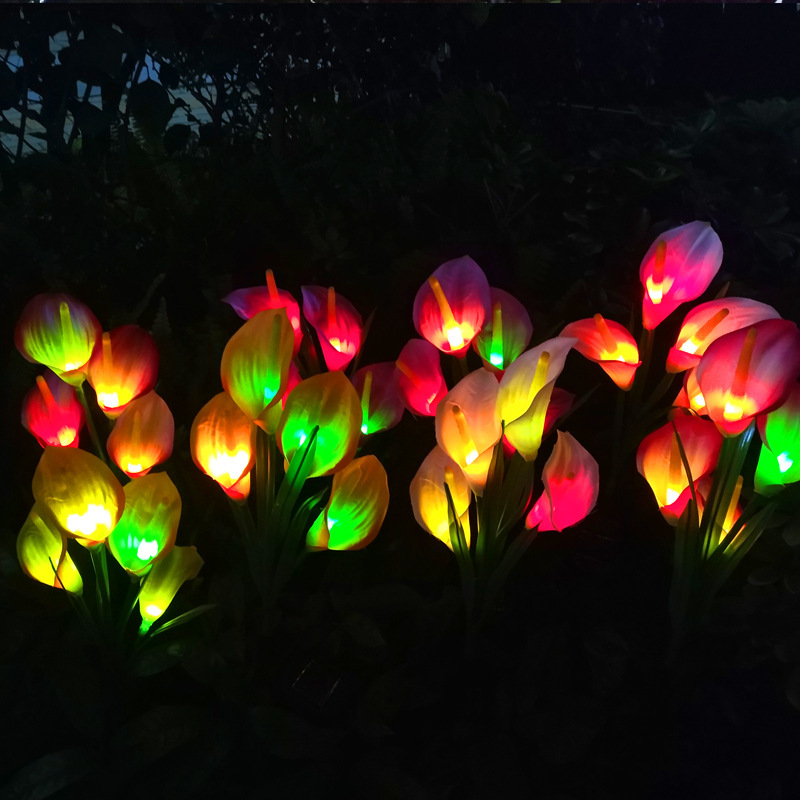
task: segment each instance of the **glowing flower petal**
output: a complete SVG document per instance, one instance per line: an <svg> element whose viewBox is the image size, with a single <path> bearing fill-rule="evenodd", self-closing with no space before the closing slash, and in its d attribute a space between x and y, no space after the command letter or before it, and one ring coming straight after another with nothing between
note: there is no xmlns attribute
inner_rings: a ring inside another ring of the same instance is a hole
<svg viewBox="0 0 800 800"><path fill-rule="evenodd" d="M182 585L185 581L195 579L204 563L194 546L186 547L174 546L163 559L154 564L142 586L139 596L139 607L142 620L141 632L146 632L154 622L164 614Z"/></svg>
<svg viewBox="0 0 800 800"><path fill-rule="evenodd" d="M112 459L128 477L137 478L146 475L152 467L167 460L172 453L174 436L174 419L165 401L156 392L149 392L131 402L119 416L107 440L107 450Z"/></svg>
<svg viewBox="0 0 800 800"><path fill-rule="evenodd" d="M303 301L303 314L316 331L322 348L322 354L328 369L332 371L344 369L355 356L361 346L363 326L361 315L349 301L335 292L333 287L301 286Z"/></svg>
<svg viewBox="0 0 800 800"><path fill-rule="evenodd" d="M37 376L37 386L30 390L22 400L22 425L34 435L41 446L78 447L80 430L84 422L84 412L74 388L60 379L52 371L48 371L42 376Z"/></svg>
<svg viewBox="0 0 800 800"><path fill-rule="evenodd" d="M763 444L755 474L755 490L762 494L773 494L786 485L800 480L800 385L795 384L786 400L781 406L758 418L758 427Z"/></svg>
<svg viewBox="0 0 800 800"><path fill-rule="evenodd" d="M67 551L67 544L65 535L49 521L48 515L39 504L35 504L25 521L17 539L17 555L21 567L28 576L48 586L62 588L71 593L80 594L84 588L81 576Z"/></svg>
<svg viewBox="0 0 800 800"><path fill-rule="evenodd" d="M262 416L263 424L264 429L269 433L274 435L277 430L281 416L291 391L301 382L301 377L296 363L292 361L289 367L289 371L285 390L282 395L279 403L266 410Z"/></svg>
<svg viewBox="0 0 800 800"><path fill-rule="evenodd" d="M397 388L403 402L412 413L427 416L434 416L439 403L448 391L441 369L439 351L430 343L421 339L411 339L403 348L395 364L397 371Z"/></svg>
<svg viewBox="0 0 800 800"><path fill-rule="evenodd" d="M361 399L362 416L361 433L367 435L387 430L398 424L402 417L404 406L397 389L397 371L395 362L380 362L359 369L353 376L352 381Z"/></svg>
<svg viewBox="0 0 800 800"><path fill-rule="evenodd" d="M522 353L529 343L532 333L532 325L527 310L514 296L502 290L491 287L490 294L492 313L485 321L479 333L473 340L473 347L482 359L484 367L494 372L502 372Z"/></svg>

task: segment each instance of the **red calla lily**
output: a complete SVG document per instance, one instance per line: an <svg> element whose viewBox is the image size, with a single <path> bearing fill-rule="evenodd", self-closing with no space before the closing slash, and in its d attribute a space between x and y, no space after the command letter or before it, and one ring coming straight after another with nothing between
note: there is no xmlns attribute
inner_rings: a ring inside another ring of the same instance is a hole
<svg viewBox="0 0 800 800"><path fill-rule="evenodd" d="M355 356L361 346L363 329L363 321L360 314L348 300L336 293L333 287L311 286L301 286L303 301L303 313L306 319L317 332L325 362L330 371L343 370Z"/></svg>

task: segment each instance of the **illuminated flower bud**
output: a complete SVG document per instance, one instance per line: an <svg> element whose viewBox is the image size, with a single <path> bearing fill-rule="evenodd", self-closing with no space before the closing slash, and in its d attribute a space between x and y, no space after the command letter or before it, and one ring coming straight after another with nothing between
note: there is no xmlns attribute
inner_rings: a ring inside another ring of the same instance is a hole
<svg viewBox="0 0 800 800"><path fill-rule="evenodd" d="M556 444L543 469L542 477L545 489L527 516L524 527L531 529L538 526L539 531L561 531L583 520L593 509L597 501L599 482L599 468L596 461L571 434L558 431Z"/></svg>
<svg viewBox="0 0 800 800"><path fill-rule="evenodd" d="M165 557L174 545L181 512L181 499L177 489L165 472L151 474L129 483L124 487L125 499L125 509L118 523L107 540L108 547L119 564L131 575L143 575L153 563Z"/></svg>
<svg viewBox="0 0 800 800"><path fill-rule="evenodd" d="M359 369L353 376L352 381L361 399L362 418L361 434L368 435L390 429L400 422L404 409L403 403L398 393L396 377L397 373L395 362L381 362Z"/></svg>
<svg viewBox="0 0 800 800"><path fill-rule="evenodd" d="M439 402L447 394L447 387L441 369L439 351L427 341L420 339L411 339L403 348L395 364L397 371L397 390L406 407L413 413L425 416L434 416Z"/></svg>
<svg viewBox="0 0 800 800"><path fill-rule="evenodd" d="M689 408L697 414L705 416L707 413L705 399L698 383L697 378L697 371L695 367L685 372L683 394L685 401L681 403L684 407Z"/></svg>
<svg viewBox="0 0 800 800"><path fill-rule="evenodd" d="M119 416L107 440L107 451L118 467L131 479L146 475L151 468L167 460L172 453L174 436L174 419L165 401L156 392L152 391L132 401Z"/></svg>
<svg viewBox="0 0 800 800"><path fill-rule="evenodd" d="M303 335L301 325L299 305L289 292L277 288L272 270L266 270L266 286L253 287L237 290L227 295L222 301L230 305L241 319L249 320L260 311L281 308L285 309L294 334L293 357L298 354L301 344Z"/></svg>
<svg viewBox="0 0 800 800"><path fill-rule="evenodd" d="M310 529L306 541L306 547L310 550L356 550L365 547L377 536L386 514L389 501L388 481L386 471L375 456L369 455L352 461L345 468L334 475L330 498L325 508Z"/></svg>
<svg viewBox="0 0 800 800"><path fill-rule="evenodd" d="M42 376L37 376L36 381L37 385L27 393L22 402L21 418L23 426L34 435L41 446L78 447L80 430L84 422L84 412L74 388L60 379L53 372L49 371Z"/></svg>
<svg viewBox="0 0 800 800"><path fill-rule="evenodd" d="M473 340L473 347L482 358L484 367L495 372L502 372L522 353L529 343L532 333L532 325L527 310L513 295L491 286L490 294L492 313L486 319L479 333Z"/></svg>
<svg viewBox="0 0 800 800"><path fill-rule="evenodd" d="M713 300L696 306L688 313L682 325L675 344L669 351L666 367L667 372L679 372L695 367L710 344L722 336L736 330L742 329L762 320L779 318L778 312L769 305L745 298L730 297Z"/></svg>
<svg viewBox="0 0 800 800"><path fill-rule="evenodd" d="M25 521L17 539L17 555L21 567L28 576L48 586L62 588L71 593L80 594L84 588L81 576L67 551L67 542L64 533L49 522L48 517L43 508L35 504Z"/></svg>
<svg viewBox="0 0 800 800"><path fill-rule="evenodd" d="M88 379L96 393L98 405L108 418L116 418L130 401L153 389L157 378L159 356L156 345L151 335L138 325L123 325L109 332L105 332L96 344L88 365Z"/></svg>
<svg viewBox="0 0 800 800"><path fill-rule="evenodd" d="M546 411L544 423L543 435L546 435L552 428L558 420L562 417L571 409L575 399L575 394L556 386L552 391L550 400Z"/></svg>
<svg viewBox="0 0 800 800"><path fill-rule="evenodd" d="M721 242L715 231L705 222L695 221L667 231L659 236L649 248L642 261L639 273L644 288L643 311L643 326L651 331L681 304L698 297L706 290L720 268L723 255Z"/></svg>
<svg viewBox="0 0 800 800"><path fill-rule="evenodd" d="M767 414L758 417L758 428L763 444L755 474L755 490L762 494L773 494L786 485L800 480L800 385L795 384L785 402L779 407Z"/></svg>
<svg viewBox="0 0 800 800"><path fill-rule="evenodd" d="M230 338L223 352L220 371L223 388L251 421L260 427L265 428L265 412L278 404L286 389L291 361L294 336L285 309L279 308L259 312L249 320Z"/></svg>
<svg viewBox="0 0 800 800"><path fill-rule="evenodd" d="M612 320L606 320L599 314L595 314L593 318L581 320L568 324L561 332L560 337L573 337L578 340L573 347L586 358L599 364L619 388L627 392L632 386L636 370L641 363L635 339L624 326Z"/></svg>
<svg viewBox="0 0 800 800"><path fill-rule="evenodd" d="M15 344L20 353L29 361L45 365L65 381L74 385L80 385L86 377L86 366L101 331L101 325L88 307L69 295L60 293L49 293L34 296L25 307L15 328Z"/></svg>
<svg viewBox="0 0 800 800"><path fill-rule="evenodd" d="M437 268L417 292L413 307L413 318L416 331L441 351L464 357L474 337L479 333L485 322L492 314L492 304L490 288L485 275L477 263L467 256L446 262Z"/></svg>
<svg viewBox="0 0 800 800"><path fill-rule="evenodd" d="M415 518L419 525L445 544L452 550L448 518L448 506L444 486L448 486L453 499L455 509L464 527L467 543L470 541L469 510L471 499L471 492L467 481L459 467L438 445L425 458L410 484L410 497Z"/></svg>
<svg viewBox="0 0 800 800"><path fill-rule="evenodd" d="M204 563L194 546L185 547L174 546L164 558L154 564L142 586L139 596L139 608L142 619L141 632L146 632L152 624L164 614L184 582L196 578Z"/></svg>
<svg viewBox="0 0 800 800"><path fill-rule="evenodd" d="M529 462L536 458L543 434L545 420L555 381L562 371L567 355L578 339L568 337L557 337L546 341L519 356L505 372L500 382L497 407L499 416L505 423L505 434L509 442Z"/></svg>
<svg viewBox="0 0 800 800"><path fill-rule="evenodd" d="M278 426L277 437L280 448L286 460L290 462L299 448L303 445L315 426L319 427L317 434L315 451L309 477L331 474L343 468L352 460L358 444L362 415L359 397L354 387L342 372L334 371L309 377L292 390Z"/></svg>
<svg viewBox="0 0 800 800"><path fill-rule="evenodd" d="M204 405L194 419L190 434L190 450L195 464L218 483L228 496L235 500L242 500L249 495L250 485L249 475L255 461L255 427L226 392L220 392Z"/></svg>
<svg viewBox="0 0 800 800"><path fill-rule="evenodd" d="M711 343L696 368L696 377L705 402L706 412L725 435L735 435L745 430L755 415L770 411L783 403L800 373L800 332L794 323L780 319L769 319L730 333Z"/></svg>
<svg viewBox="0 0 800 800"><path fill-rule="evenodd" d="M328 369L332 371L343 370L355 356L359 349L362 341L363 323L361 315L349 301L335 292L334 287L301 286L303 301L303 315L316 332L320 342L323 357Z"/></svg>
<svg viewBox="0 0 800 800"><path fill-rule="evenodd" d="M722 442L722 436L711 421L684 414L677 416L671 421L650 434L641 442L637 451L637 470L648 481L664 518L672 525L676 525L691 497L689 480L683 464L673 423L678 432L695 485L715 468Z"/></svg>
<svg viewBox="0 0 800 800"><path fill-rule="evenodd" d="M269 433L274 435L277 430L283 410L285 407L287 399L291 392L301 381L301 377L296 363L292 361L289 367L289 371L285 390L281 397L280 402L274 405L270 408L261 416L264 423L264 429Z"/></svg>
<svg viewBox="0 0 800 800"><path fill-rule="evenodd" d="M81 449L57 447L45 447L34 475L32 485L34 498L68 534L89 548L106 540L117 523L123 511L125 498L122 486L107 465L95 456Z"/></svg>

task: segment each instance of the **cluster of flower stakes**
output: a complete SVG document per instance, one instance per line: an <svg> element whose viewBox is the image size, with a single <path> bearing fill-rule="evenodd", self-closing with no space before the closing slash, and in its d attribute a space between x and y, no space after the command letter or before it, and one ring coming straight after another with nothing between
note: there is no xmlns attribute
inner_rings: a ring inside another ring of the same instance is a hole
<svg viewBox="0 0 800 800"><path fill-rule="evenodd" d="M254 582L268 608L309 551L360 549L376 538L390 501L386 471L374 455L356 455L369 436L396 426L405 411L435 418L435 445L410 483L411 503L418 523L452 550L459 564L468 624L476 629L491 609L509 573L539 531L560 531L583 520L596 504L599 484L598 463L570 434L560 430L541 474L542 492L536 493L534 468L544 437L577 406L574 395L555 385L571 350L598 364L621 390L618 418L641 423L668 390L674 374L684 372L683 388L663 414L669 420L639 443L636 466L651 486L664 518L677 528L671 610L676 631L700 614L763 529L774 507L769 498L800 477L800 331L771 307L749 299L720 297L696 306L687 315L666 361L667 376L646 402L640 400L656 327L682 303L698 298L708 288L723 260L720 240L707 223L695 222L664 232L650 247L639 269L644 291L640 346L624 326L600 315L568 324L559 334L527 350L533 331L528 312L511 294L490 286L481 268L468 256L443 263L418 290L413 305L413 323L422 338L409 340L396 360L354 369L365 331L360 313L331 287L302 287L302 307L266 273L266 285L236 291L224 299L245 321L224 347L220 369L222 388L194 418L190 438L193 461L222 488L230 500ZM50 368L23 401L22 422L45 448L33 479L34 506L17 539L20 564L31 577L80 597L83 581L66 547L71 538L91 551L99 609L111 606L104 544L134 581L144 632L164 613L182 583L198 574L202 561L194 548L175 546L182 501L166 472L149 472L172 454L173 420L165 402L154 392L159 354L149 333L132 324L104 333L89 308L66 294L35 296L16 327L16 345L25 358ZM114 424L103 449L83 387L85 380L93 387L98 407ZM752 490L744 487L745 458L757 428L762 442ZM464 376L449 389L442 373L440 352L457 360ZM99 458L78 448L79 432L86 421ZM469 372L465 355L472 347L483 365Z"/></svg>

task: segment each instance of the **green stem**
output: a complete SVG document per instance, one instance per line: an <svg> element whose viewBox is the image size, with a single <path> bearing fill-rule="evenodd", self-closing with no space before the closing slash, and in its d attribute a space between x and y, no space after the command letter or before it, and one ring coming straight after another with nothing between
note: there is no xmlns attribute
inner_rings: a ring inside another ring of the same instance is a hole
<svg viewBox="0 0 800 800"><path fill-rule="evenodd" d="M267 490L269 466L267 438L268 434L261 428L257 426L256 443L256 462L255 467L256 471L257 533L260 547L264 545L267 532L268 507L267 502Z"/></svg>
<svg viewBox="0 0 800 800"><path fill-rule="evenodd" d="M76 387L76 392L79 400L84 410L87 424L94 447L98 456L108 465L109 461L105 449L102 445L91 409L88 403L82 383Z"/></svg>
<svg viewBox="0 0 800 800"><path fill-rule="evenodd" d="M90 553L95 575L95 583L99 614L102 619L108 619L110 612L110 590L105 543L100 544L90 548Z"/></svg>

